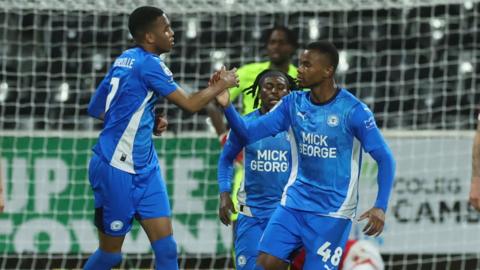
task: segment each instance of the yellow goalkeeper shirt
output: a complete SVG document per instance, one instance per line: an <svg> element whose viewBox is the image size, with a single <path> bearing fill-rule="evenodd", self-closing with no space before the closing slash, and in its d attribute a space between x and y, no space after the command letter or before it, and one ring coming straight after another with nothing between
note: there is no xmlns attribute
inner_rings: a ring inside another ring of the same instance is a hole
<svg viewBox="0 0 480 270"><path fill-rule="evenodd" d="M258 74L263 71L270 67L270 61L254 63L244 65L237 70L240 82L238 87L230 88L230 97L231 101L235 100L242 92L245 89L253 84ZM256 108L253 108L254 100L253 95L242 95L242 114L244 115L251 112ZM296 78L297 74L297 69L294 65L290 64L289 68L288 73L291 77Z"/></svg>

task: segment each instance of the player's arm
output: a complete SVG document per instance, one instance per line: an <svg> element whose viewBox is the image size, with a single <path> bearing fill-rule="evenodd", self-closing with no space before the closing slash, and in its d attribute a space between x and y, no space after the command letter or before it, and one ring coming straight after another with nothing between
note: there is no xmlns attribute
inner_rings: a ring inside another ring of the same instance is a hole
<svg viewBox="0 0 480 270"><path fill-rule="evenodd" d="M224 135L225 133L226 135L227 128L224 122L223 118L223 114L222 112L217 106L214 102L210 102L205 108L208 116L211 120L213 126L216 132L217 136L219 136L220 140L221 140Z"/></svg>
<svg viewBox="0 0 480 270"><path fill-rule="evenodd" d="M203 108L221 92L226 88L231 85L235 83L234 75L226 75L229 76L224 79L226 81L220 81L213 85L189 95L188 96L182 88L178 88L173 92L170 95L166 96L167 99L186 111L193 113L193 112L197 112Z"/></svg>
<svg viewBox="0 0 480 270"><path fill-rule="evenodd" d="M378 172L377 176L378 190L376 201L373 208L361 215L359 220L368 219L369 220L363 231L368 235L373 235L378 236L383 230L385 219L385 213L387 209L390 195L393 185L396 164L392 153L380 131L376 125L374 117L371 111L364 104L357 104L350 113L349 118L349 126L352 130L355 137L358 138L366 152L368 152L376 162L378 166Z"/></svg>
<svg viewBox="0 0 480 270"><path fill-rule="evenodd" d="M224 67L218 74L219 79L214 83L203 90L188 94L174 81L171 73L162 63L159 59L151 58L147 59L142 67L142 76L150 89L152 89L160 95L165 97L179 107L185 110L193 113L202 109L222 91L238 84L238 80L235 68L227 71Z"/></svg>
<svg viewBox="0 0 480 270"><path fill-rule="evenodd" d="M476 210L480 211L480 114L479 116L479 120L477 124L477 127L474 138L472 150L472 174L470 191L469 198L470 203Z"/></svg>
<svg viewBox="0 0 480 270"><path fill-rule="evenodd" d="M232 129L247 145L266 137L275 135L279 133L287 130L290 125L289 105L290 103L291 95L288 95L281 100L270 112L256 119L249 121L245 121L236 110L229 100L228 90L220 94L217 98L217 100L222 107L224 107L224 113Z"/></svg>
<svg viewBox="0 0 480 270"><path fill-rule="evenodd" d="M235 209L233 203L231 199L231 191L232 181L234 173L234 161L236 157L240 152L244 146L244 142L232 131L230 131L226 142L220 156L218 163L217 173L220 196L219 217L222 223L228 226L231 222L230 217L231 212L235 213Z"/></svg>
<svg viewBox="0 0 480 270"><path fill-rule="evenodd" d="M87 110L88 114L92 117L102 120L104 119L105 109L111 81L111 72L109 72L104 78L98 86L96 90L89 103Z"/></svg>
<svg viewBox="0 0 480 270"><path fill-rule="evenodd" d="M223 111L219 107L215 102L211 101L206 107L206 111L218 136L220 141L224 140L224 136L226 136L227 132L227 127L224 121ZM229 89L230 101L232 102L241 94L243 90L249 86L242 78L244 78L247 71L245 67L241 67L237 70L237 74L239 79L239 86L235 87ZM213 83L218 78L214 78L215 74L213 75L209 83L209 84Z"/></svg>

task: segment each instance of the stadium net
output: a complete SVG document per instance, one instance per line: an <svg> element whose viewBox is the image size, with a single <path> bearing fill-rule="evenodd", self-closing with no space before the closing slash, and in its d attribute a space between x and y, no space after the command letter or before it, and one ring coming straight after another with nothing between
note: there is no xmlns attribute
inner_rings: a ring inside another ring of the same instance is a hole
<svg viewBox="0 0 480 270"><path fill-rule="evenodd" d="M241 0L237 1L189 0L148 1L86 0L2 0L0 11L0 158L6 196L6 213L0 215L0 269L80 268L86 258L97 246L93 217L93 199L87 178L87 164L101 124L87 116L86 109L90 96L116 57L132 44L127 28L128 14L136 7L147 4L159 6L167 12L175 32L176 45L172 52L164 57L176 80L188 91L205 87L212 71L224 64L232 67L266 59L262 37L265 31L276 24L286 25L298 33L301 45L320 39L327 39L335 43L341 54L336 80L366 102L375 113L379 126L384 130L397 158L397 179L387 218L387 226L382 237L372 240L379 245L388 269L476 269L480 242L478 228L480 217L467 203L469 183L471 132L475 126L479 91L480 1L452 0ZM171 201L175 234L179 247L180 268L185 269L232 269L232 230L223 226L217 218L216 162L221 147L207 120L206 112L191 115L164 101L156 108L166 115L170 124L168 133L155 141ZM123 250L126 255L121 267L126 269L153 268L149 242L137 225L127 237ZM367 158L362 174L360 211L366 209L373 201L376 172L375 165ZM355 225L351 237L364 238Z"/></svg>

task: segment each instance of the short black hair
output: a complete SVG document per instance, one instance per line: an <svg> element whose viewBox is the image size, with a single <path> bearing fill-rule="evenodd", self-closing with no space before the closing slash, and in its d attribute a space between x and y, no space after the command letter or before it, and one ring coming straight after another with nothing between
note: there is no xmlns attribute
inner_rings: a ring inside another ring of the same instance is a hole
<svg viewBox="0 0 480 270"><path fill-rule="evenodd" d="M274 31L280 31L284 32L287 38L288 43L294 47L295 49L299 46L297 33L285 26L281 25L275 25L275 26L267 30L264 35L264 44L268 44L270 38Z"/></svg>
<svg viewBox="0 0 480 270"><path fill-rule="evenodd" d="M315 50L320 53L322 54L326 54L329 58L330 62L333 67L335 72L337 68L339 60L339 54L337 49L334 44L328 41L326 41L322 40L322 41L313 42L308 44L306 47L307 50Z"/></svg>
<svg viewBox="0 0 480 270"><path fill-rule="evenodd" d="M264 78L269 77L270 75L274 76L278 76L279 75L285 78L286 78L287 88L288 86L289 91L293 91L298 90L298 86L295 79L286 73L280 71L268 69L266 69L258 74L253 84L247 88L242 90L245 94L249 94L253 96L254 100L253 108L257 108L260 104L260 97L259 93L261 89L261 84Z"/></svg>
<svg viewBox="0 0 480 270"><path fill-rule="evenodd" d="M163 16L164 12L160 9L152 6L144 6L137 8L130 14L128 24L129 31L132 36L136 41L140 41L139 39L149 30L153 22L159 17Z"/></svg>

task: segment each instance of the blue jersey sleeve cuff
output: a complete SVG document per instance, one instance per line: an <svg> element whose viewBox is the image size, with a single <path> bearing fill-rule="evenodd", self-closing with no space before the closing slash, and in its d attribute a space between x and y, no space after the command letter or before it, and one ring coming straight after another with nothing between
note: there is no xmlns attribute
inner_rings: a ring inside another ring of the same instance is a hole
<svg viewBox="0 0 480 270"><path fill-rule="evenodd" d="M388 205L387 202L379 201L377 201L374 206L376 208L382 209L384 212L385 213L386 213Z"/></svg>
<svg viewBox="0 0 480 270"><path fill-rule="evenodd" d="M172 82L174 83L169 84L167 88L164 90L162 94L165 96L167 96L175 91L179 88L180 88L178 84L176 82Z"/></svg>
<svg viewBox="0 0 480 270"><path fill-rule="evenodd" d="M230 103L224 110L225 114L230 116L234 114L235 114L235 109L232 103Z"/></svg>
<svg viewBox="0 0 480 270"><path fill-rule="evenodd" d="M231 192L231 187L230 183L224 182L226 183L219 183L219 191L220 193L225 192Z"/></svg>
<svg viewBox="0 0 480 270"><path fill-rule="evenodd" d="M88 115L94 118L97 118L98 119L101 113L99 110L94 109L94 108L89 106L87 110Z"/></svg>
<svg viewBox="0 0 480 270"><path fill-rule="evenodd" d="M375 203L375 207L382 209L386 212L390 195L393 185L395 174L395 161L390 149L385 144L385 147L374 150L370 154L375 161L377 162L378 166L378 173L377 177L378 187L378 191L377 198Z"/></svg>

